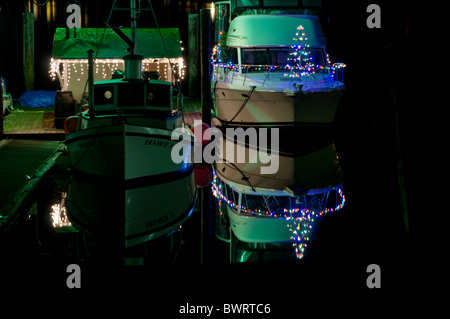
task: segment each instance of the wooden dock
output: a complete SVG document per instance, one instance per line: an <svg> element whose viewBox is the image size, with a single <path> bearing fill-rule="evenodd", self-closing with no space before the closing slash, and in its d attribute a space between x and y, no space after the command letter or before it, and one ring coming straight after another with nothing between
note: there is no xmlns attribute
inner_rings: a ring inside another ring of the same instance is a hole
<svg viewBox="0 0 450 319"><path fill-rule="evenodd" d="M185 112L184 115L185 121L189 126L193 125L195 120L197 120L201 121L201 113L199 112Z"/></svg>
<svg viewBox="0 0 450 319"><path fill-rule="evenodd" d="M65 135L64 130L55 128L54 123L54 111L14 111L5 116L3 121L4 133L5 137L10 138L23 138L40 139L63 140Z"/></svg>
<svg viewBox="0 0 450 319"><path fill-rule="evenodd" d="M0 142L0 236L7 233L25 218L31 206L36 202L39 192L39 190L42 186L43 177L50 168L52 168L60 154L63 147L62 142L54 141L10 139L5 139Z"/></svg>
<svg viewBox="0 0 450 319"><path fill-rule="evenodd" d="M199 100L192 99L188 98L184 98L183 107L184 113L184 117L186 124L191 125L193 124L195 120L201 120L201 104Z"/></svg>

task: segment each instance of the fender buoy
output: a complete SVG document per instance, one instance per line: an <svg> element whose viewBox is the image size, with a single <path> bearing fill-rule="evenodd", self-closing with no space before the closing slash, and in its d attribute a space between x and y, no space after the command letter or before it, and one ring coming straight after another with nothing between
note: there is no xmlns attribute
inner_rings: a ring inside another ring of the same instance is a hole
<svg viewBox="0 0 450 319"><path fill-rule="evenodd" d="M64 122L63 128L64 127L65 134L69 134L79 130L81 129L81 120L79 116L78 115L74 115L74 116L67 117Z"/></svg>
<svg viewBox="0 0 450 319"><path fill-rule="evenodd" d="M195 164L194 169L194 174L195 180L197 187L202 188L208 187L210 184L212 180L212 171L210 167L204 164Z"/></svg>
<svg viewBox="0 0 450 319"><path fill-rule="evenodd" d="M195 121L195 122L191 127L192 131L194 134L195 139L195 143L200 143L201 145L205 145L209 143L210 141L210 139L206 139L204 136L204 132L211 127L207 124L199 121Z"/></svg>

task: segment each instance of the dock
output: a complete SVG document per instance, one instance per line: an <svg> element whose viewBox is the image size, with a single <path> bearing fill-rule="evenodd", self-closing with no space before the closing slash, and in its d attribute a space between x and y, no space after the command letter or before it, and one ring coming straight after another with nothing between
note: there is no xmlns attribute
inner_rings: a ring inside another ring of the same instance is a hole
<svg viewBox="0 0 450 319"><path fill-rule="evenodd" d="M56 141L30 140L21 140L3 139L0 144L0 235L5 234L24 218L29 210L36 200L42 184L43 177L53 165L61 153L63 143Z"/></svg>
<svg viewBox="0 0 450 319"><path fill-rule="evenodd" d="M4 137L9 138L43 139L52 140L63 140L65 134L63 129L59 129L54 126L54 111L13 111L4 117L3 125L4 127Z"/></svg>
<svg viewBox="0 0 450 319"><path fill-rule="evenodd" d="M195 120L202 120L201 111L201 104L199 100L187 98L184 98L183 107L184 113L184 117L186 124L190 126L193 125Z"/></svg>

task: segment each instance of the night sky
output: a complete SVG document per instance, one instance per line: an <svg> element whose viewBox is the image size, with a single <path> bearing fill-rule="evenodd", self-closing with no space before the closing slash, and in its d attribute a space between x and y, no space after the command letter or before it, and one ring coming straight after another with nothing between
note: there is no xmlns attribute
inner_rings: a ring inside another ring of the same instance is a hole
<svg viewBox="0 0 450 319"><path fill-rule="evenodd" d="M449 251L448 232L448 211L445 207L446 197L443 190L433 180L438 176L444 176L439 163L443 155L433 152L437 136L436 127L445 103L435 103L433 89L422 83L426 75L437 81L428 71L433 68L426 62L438 62L436 58L430 55L428 42L434 28L421 19L423 13L429 11L408 1L340 1L324 0L321 20L328 43L328 50L332 62L344 62L347 66L345 73L346 90L337 114L336 133L336 147L343 166L346 203L344 211L333 215L326 216L315 247L320 253L318 259L323 271L332 272L335 268L358 269L361 278L366 278L365 270L359 266L377 263L388 268L388 285L411 284L409 272L397 281L397 270L421 269L422 265L436 265L436 278L440 278L445 258ZM21 7L18 2L2 0L1 5L1 71L14 98L18 98L24 91L22 71ZM65 8L70 1L58 1L56 16L51 22L46 19L45 9L41 8L35 26L35 90L57 90L57 81L51 82L48 76L48 69L54 28L64 26L66 17ZM161 27L179 27L187 55L187 13L198 13L206 1L197 1L153 0L153 4ZM88 14L87 26L83 20L82 27L104 27L112 1L80 1L82 16ZM381 29L369 29L366 25L367 7L371 2L381 6ZM405 229L398 175L401 161L409 222L409 232ZM138 27L155 27L150 13L143 13L138 23ZM128 25L129 18L114 12L111 25ZM209 269L206 273L213 274L216 270ZM261 274L262 270L255 270L256 274ZM254 275L252 280L260 282Z"/></svg>

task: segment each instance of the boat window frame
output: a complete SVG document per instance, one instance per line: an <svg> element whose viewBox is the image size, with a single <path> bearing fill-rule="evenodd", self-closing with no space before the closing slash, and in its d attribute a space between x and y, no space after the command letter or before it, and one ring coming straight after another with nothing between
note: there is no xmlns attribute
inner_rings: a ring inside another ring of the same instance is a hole
<svg viewBox="0 0 450 319"><path fill-rule="evenodd" d="M141 96L142 96L143 101L142 105L135 104L129 105L123 105L119 103L119 89L123 89L126 88L128 92L128 87L130 86L132 87L136 85L136 83L124 81L124 82L119 83L115 83L117 87L117 108L125 110L130 109L140 108L145 109L146 107L146 84L143 80L142 83L142 87L143 91Z"/></svg>
<svg viewBox="0 0 450 319"><path fill-rule="evenodd" d="M289 61L287 59L285 63L272 64L262 64L248 63L244 63L244 55L249 52L266 51L264 52L279 51L286 51L290 55L290 51L292 52L293 47L289 46L281 47L251 47L235 48L240 50L240 62L238 58L238 64L239 66L243 65L247 65L251 64L251 65L264 67L277 66L283 66L287 65ZM328 62L326 58L326 54L324 48L318 47L312 47L308 50L320 52L321 61L318 65L324 66L324 68L328 66ZM266 58L271 58L271 56L266 54ZM238 56L239 58L239 53Z"/></svg>
<svg viewBox="0 0 450 319"><path fill-rule="evenodd" d="M281 8L286 9L286 8L295 9L301 8L303 5L302 0L292 0L293 3L296 2L296 5L283 5L275 4L280 1L272 0L246 0L249 1L254 2L254 4L246 5L242 5L243 0L234 0L233 3L234 10L239 9L271 9ZM271 5L265 4L270 1L274 1L274 5Z"/></svg>
<svg viewBox="0 0 450 319"><path fill-rule="evenodd" d="M96 111L109 110L112 108L117 108L117 87L116 83L102 83L93 86L94 89L92 93L93 103L93 105ZM112 95L113 103L111 104L97 104L96 101L96 94L97 88L109 87L110 86L114 87L113 88L113 97Z"/></svg>
<svg viewBox="0 0 450 319"><path fill-rule="evenodd" d="M145 83L145 100L144 98L145 105L145 109L148 110L152 110L165 111L169 110L172 111L173 109L173 100L171 97L170 101L170 105L168 106L160 106L162 105L157 106L148 104L148 96L149 92L148 89L152 84L156 84L153 82L153 83L149 81ZM172 98L173 94L173 89L170 89L170 95ZM166 83L162 84L161 85L161 86L165 86L166 85L171 87L171 85L169 84L164 84ZM163 82L165 81L156 80L152 80L155 81Z"/></svg>

